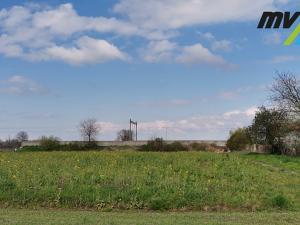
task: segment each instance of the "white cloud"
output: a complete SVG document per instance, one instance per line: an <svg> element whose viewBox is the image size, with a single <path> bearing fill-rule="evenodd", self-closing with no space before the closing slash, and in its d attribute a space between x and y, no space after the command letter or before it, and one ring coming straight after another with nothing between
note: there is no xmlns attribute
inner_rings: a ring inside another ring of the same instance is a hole
<svg viewBox="0 0 300 225"><path fill-rule="evenodd" d="M184 0L186 1L178 0L150 0L146 1L136 0L120 0L120 2L114 6L114 12L121 13L125 15L132 23L151 29L176 29L187 26L206 24L230 22L234 21L241 22L258 18L261 12L275 9L277 3L283 3L279 0L262 0L258 1L246 0L230 0L226 1L222 0Z"/></svg>
<svg viewBox="0 0 300 225"><path fill-rule="evenodd" d="M63 4L56 8L50 10L46 10L36 13L32 15L32 22L34 26L39 29L47 29L53 33L61 35L70 35L74 33L85 31L111 32L123 35L132 35L138 31L136 26L126 22L118 20L115 18L95 17L91 17L79 16L74 9L72 4L68 3L67 4Z"/></svg>
<svg viewBox="0 0 300 225"><path fill-rule="evenodd" d="M176 58L177 62L187 64L207 64L217 66L226 67L230 67L234 66L230 64L221 57L222 56L215 55L208 49L204 47L199 43L194 45L184 47L181 54Z"/></svg>
<svg viewBox="0 0 300 225"><path fill-rule="evenodd" d="M56 59L64 61L71 64L99 63L102 63L111 60L115 60L117 59L122 60L126 60L127 57L125 53L121 52L118 48L104 40L100 40L92 38L85 36L80 38L80 39L76 41L76 47L68 48L60 46L55 46L45 49L44 54L45 59Z"/></svg>
<svg viewBox="0 0 300 225"><path fill-rule="evenodd" d="M253 118L258 107L251 107L244 110L235 110L225 113L221 115L202 115L185 118L174 120L159 120L140 122L138 124L138 131L140 139L149 139L153 137L164 137L164 139L167 134L168 139L212 139L225 139L231 130L241 127L250 125L251 121ZM102 129L102 134L107 137L115 137L118 130L127 128L129 124L120 124L108 122L100 122Z"/></svg>
<svg viewBox="0 0 300 225"><path fill-rule="evenodd" d="M213 42L212 46L212 50L217 51L219 50L228 52L232 50L232 43L230 41L226 40L220 40L222 41L217 41Z"/></svg>
<svg viewBox="0 0 300 225"><path fill-rule="evenodd" d="M97 122L97 124L100 129L102 133L108 133L112 132L115 133L122 129L122 125L110 122Z"/></svg>
<svg viewBox="0 0 300 225"><path fill-rule="evenodd" d="M141 50L141 52L143 59L147 62L164 62L172 60L174 52L178 47L176 43L171 42L167 40L161 40L159 41L151 41L148 45L146 49Z"/></svg>
<svg viewBox="0 0 300 225"><path fill-rule="evenodd" d="M114 18L96 17L89 17L79 16L71 4L63 4L55 8L24 6L15 6L9 9L2 9L0 12L0 52L7 57L17 57L32 60L41 60L60 59L66 62L74 64L83 63L99 63L111 60L119 59L124 60L126 56L117 47L105 40L89 38L85 35L74 41L74 34L82 35L83 32L93 31L96 32L109 32L122 35L130 35L138 33L137 27L126 22L120 21ZM75 43L71 47L70 43Z"/></svg>
<svg viewBox="0 0 300 225"><path fill-rule="evenodd" d="M239 116L254 117L255 114L258 110L258 108L253 106L254 107L251 107L245 110L235 110L227 112L223 114L224 116L224 118L228 119L233 117L237 118L235 117Z"/></svg>
<svg viewBox="0 0 300 225"><path fill-rule="evenodd" d="M220 56L216 55L206 48L199 43L194 45L188 46L181 46L176 43L165 40L159 41L153 41L148 44L147 48L139 50L144 61L153 63L154 62L175 62L185 64L203 64L213 66L228 68L232 68L234 66L229 63ZM220 49L221 47L215 47Z"/></svg>
<svg viewBox="0 0 300 225"><path fill-rule="evenodd" d="M49 94L49 90L45 87L39 84L34 81L23 76L16 75L11 77L6 80L0 80L0 93L10 94L17 95L30 95L34 94L41 95Z"/></svg>
<svg viewBox="0 0 300 225"><path fill-rule="evenodd" d="M124 60L126 54L122 52L114 45L103 38L98 37L96 53L91 56L87 45L81 43L81 39L95 34L99 35L108 33L120 36L138 36L151 41L140 53L146 62L162 62L201 63L216 65L229 65L221 56L214 55L211 51L199 44L187 46L182 46L169 40L180 32L180 28L189 26L234 21L244 21L253 19L259 16L260 11L274 9L277 3L287 3L277 0L263 0L254 2L249 0L233 0L229 1L217 0L213 1L205 0L189 0L185 1L177 0L151 0L147 1L133 0L121 0L113 6L113 12L124 17L120 20L115 17L102 17L80 16L71 3L62 4L55 7L44 6L36 4L29 4L22 6L14 6L8 9L0 9L0 53L7 57L16 57L29 60L46 60L59 59L72 64L91 63L99 63L117 59ZM227 40L217 40L212 34L206 33L207 38L212 40L210 48L213 51L230 51L233 47L231 42ZM181 50L182 54L178 56Z"/></svg>
<svg viewBox="0 0 300 225"><path fill-rule="evenodd" d="M233 46L232 42L228 40L217 40L215 36L212 33L208 32L204 33L198 32L200 35L200 37L210 42L212 50L215 51L223 51L228 52L232 50Z"/></svg>

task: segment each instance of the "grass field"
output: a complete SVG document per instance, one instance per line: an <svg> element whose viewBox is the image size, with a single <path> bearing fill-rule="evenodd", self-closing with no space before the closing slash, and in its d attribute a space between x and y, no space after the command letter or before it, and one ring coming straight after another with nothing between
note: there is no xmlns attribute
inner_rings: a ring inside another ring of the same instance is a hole
<svg viewBox="0 0 300 225"><path fill-rule="evenodd" d="M80 225L94 225L98 224L105 225L185 225L254 225L298 225L300 221L300 216L296 213L214 213L201 213L197 212L181 213L156 213L134 212L123 212L105 213L82 211L73 211L41 210L37 211L29 210L0 209L0 224L3 225Z"/></svg>
<svg viewBox="0 0 300 225"><path fill-rule="evenodd" d="M300 159L282 156L233 154L220 154L200 152L150 153L128 151L106 152L94 152L48 152L0 153L0 206L5 207L19 207L32 208L36 207L53 208L91 209L105 211L129 209L158 210L170 210L187 211L191 210L212 211L255 211L266 210L275 212L279 210L300 212Z"/></svg>

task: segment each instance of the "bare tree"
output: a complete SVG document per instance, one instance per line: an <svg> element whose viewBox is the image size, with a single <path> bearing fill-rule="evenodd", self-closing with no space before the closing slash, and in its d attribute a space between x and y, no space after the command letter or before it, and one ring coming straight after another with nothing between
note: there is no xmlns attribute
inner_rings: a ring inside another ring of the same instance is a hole
<svg viewBox="0 0 300 225"><path fill-rule="evenodd" d="M128 130L122 129L124 130L119 131L117 135L117 140L122 141L132 141L133 139L133 131L129 130Z"/></svg>
<svg viewBox="0 0 300 225"><path fill-rule="evenodd" d="M16 138L18 141L22 143L22 142L27 141L28 141L29 137L27 133L28 132L23 131L19 131L21 132L17 133Z"/></svg>
<svg viewBox="0 0 300 225"><path fill-rule="evenodd" d="M272 100L278 104L281 108L289 112L299 114L300 112L300 83L294 75L290 73L277 73L277 77L271 89L272 94L271 96L271 100Z"/></svg>
<svg viewBox="0 0 300 225"><path fill-rule="evenodd" d="M96 139L96 138L100 130L100 128L97 124L97 123L96 119L86 119L88 120L83 120L80 124L80 132L84 140L89 142L90 143L97 140Z"/></svg>

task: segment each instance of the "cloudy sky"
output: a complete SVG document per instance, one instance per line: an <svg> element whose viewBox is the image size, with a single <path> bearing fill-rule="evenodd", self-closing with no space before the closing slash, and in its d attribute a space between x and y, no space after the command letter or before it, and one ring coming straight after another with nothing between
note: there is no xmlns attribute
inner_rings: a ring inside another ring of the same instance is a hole
<svg viewBox="0 0 300 225"><path fill-rule="evenodd" d="M300 5L299 1L279 0L147 0L91 0L87 1L75 0L28 1L12 0L0 0L0 138L12 137L20 130L26 130L33 140L42 135L55 135L67 140L79 140L78 123L85 118L96 118L101 129L100 140L115 139L117 130L128 127L129 117L139 122L141 139L161 136L170 139L225 139L231 129L249 124L258 106L269 103L267 99L268 88L271 84L276 71L289 71L300 75L299 61L300 57L298 44L286 47L282 44L292 30L260 30L256 28L263 11L273 10L296 11Z"/></svg>

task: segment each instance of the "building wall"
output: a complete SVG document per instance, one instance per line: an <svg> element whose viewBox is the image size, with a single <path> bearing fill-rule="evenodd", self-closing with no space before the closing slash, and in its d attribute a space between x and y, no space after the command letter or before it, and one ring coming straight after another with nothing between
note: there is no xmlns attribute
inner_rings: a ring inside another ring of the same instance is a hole
<svg viewBox="0 0 300 225"><path fill-rule="evenodd" d="M98 146L108 147L111 146L141 146L147 144L147 141L128 141L124 142L120 141L100 141L96 142ZM185 145L188 145L193 143L197 143L214 144L217 146L221 147L225 147L226 145L226 141L218 140L181 140L177 142L179 142ZM41 142L37 141L28 141L22 143L22 147L27 146L39 146ZM60 143L62 144L77 143L83 143L79 141L61 141ZM165 142L169 144L174 142L176 141L167 141Z"/></svg>

